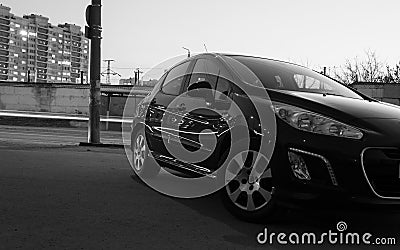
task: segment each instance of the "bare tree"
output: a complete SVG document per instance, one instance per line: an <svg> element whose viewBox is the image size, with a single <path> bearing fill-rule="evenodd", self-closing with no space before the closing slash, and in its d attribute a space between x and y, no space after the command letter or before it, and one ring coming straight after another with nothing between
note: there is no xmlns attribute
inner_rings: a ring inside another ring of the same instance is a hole
<svg viewBox="0 0 400 250"><path fill-rule="evenodd" d="M400 62L397 64L392 68L388 65L386 67L386 71L384 77L382 78L382 82L387 83L400 83Z"/></svg>
<svg viewBox="0 0 400 250"><path fill-rule="evenodd" d="M356 82L381 82L385 75L384 70L384 64L380 61L376 55L375 51L367 50L365 53L365 58L361 60L357 57L351 60L347 58L344 65L340 67L335 69L333 73L335 78L344 83L349 84Z"/></svg>

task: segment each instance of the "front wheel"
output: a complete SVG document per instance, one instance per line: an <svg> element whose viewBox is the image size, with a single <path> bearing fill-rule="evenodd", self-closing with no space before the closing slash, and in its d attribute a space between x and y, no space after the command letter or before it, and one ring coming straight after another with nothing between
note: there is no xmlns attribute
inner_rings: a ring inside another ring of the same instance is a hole
<svg viewBox="0 0 400 250"><path fill-rule="evenodd" d="M251 151L244 151L238 154L231 159L228 164L225 171L225 178L227 183L221 191L222 195L222 199L225 206L232 214L241 219L252 222L272 221L276 216L277 207L274 195L274 186L271 168L267 159L259 153L249 150Z"/></svg>
<svg viewBox="0 0 400 250"><path fill-rule="evenodd" d="M146 141L145 133L143 129L141 129L133 135L133 139L131 143L132 155L132 167L134 171L139 177L146 178L152 178L158 175L160 168L154 161L150 161L149 156L149 152L148 145Z"/></svg>

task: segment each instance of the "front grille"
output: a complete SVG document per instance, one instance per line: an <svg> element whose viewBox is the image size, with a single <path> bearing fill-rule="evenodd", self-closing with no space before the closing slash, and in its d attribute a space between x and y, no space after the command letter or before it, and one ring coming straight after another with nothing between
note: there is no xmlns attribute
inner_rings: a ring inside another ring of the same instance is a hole
<svg viewBox="0 0 400 250"><path fill-rule="evenodd" d="M374 193L383 198L400 198L400 150L396 148L368 148L363 151L362 156L362 160L364 172L368 182Z"/></svg>

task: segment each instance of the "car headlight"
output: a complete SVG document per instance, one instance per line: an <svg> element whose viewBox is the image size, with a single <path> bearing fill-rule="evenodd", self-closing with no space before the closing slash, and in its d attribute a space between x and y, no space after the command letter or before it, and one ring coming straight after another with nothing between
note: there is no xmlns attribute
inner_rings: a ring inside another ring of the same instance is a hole
<svg viewBox="0 0 400 250"><path fill-rule="evenodd" d="M278 117L293 127L297 129L314 133L327 135L348 138L356 139L360 139L363 137L363 133L358 129L335 120L313 112L294 106L282 103L276 102L271 103L275 112Z"/></svg>

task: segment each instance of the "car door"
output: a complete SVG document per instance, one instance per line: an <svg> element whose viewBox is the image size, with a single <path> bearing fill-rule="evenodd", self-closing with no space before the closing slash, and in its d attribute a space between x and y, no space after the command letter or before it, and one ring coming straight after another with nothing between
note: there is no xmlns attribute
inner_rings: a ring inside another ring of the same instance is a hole
<svg viewBox="0 0 400 250"><path fill-rule="evenodd" d="M168 128L174 127L173 124L176 123L178 114L180 111L179 107L171 108L171 103L182 91L184 84L188 77L188 71L192 61L186 61L172 68L167 74L159 90L155 94L149 104L146 119L146 123L149 135L148 139L151 145L151 150L162 155L168 155L168 152L164 144L164 141L169 142L171 138L171 132Z"/></svg>
<svg viewBox="0 0 400 250"><path fill-rule="evenodd" d="M176 103L177 106L183 107L181 111L182 118L179 125L179 142L186 150L196 152L202 161L195 157L190 159L184 159L184 160L204 166L212 170L215 166L210 166L209 162L215 162L213 158L216 156L212 153L218 152L214 149L221 134L229 128L221 114L226 113L227 109L219 109L213 105L219 102L229 102L228 97L231 90L230 82L227 78L227 71L220 66L217 62L205 58L201 58L196 60L194 67L188 79L186 90L193 84L201 82L208 82L213 92L212 100L207 100L204 96L200 97L193 97L187 93L182 94ZM211 156L208 158L201 157L207 155Z"/></svg>

